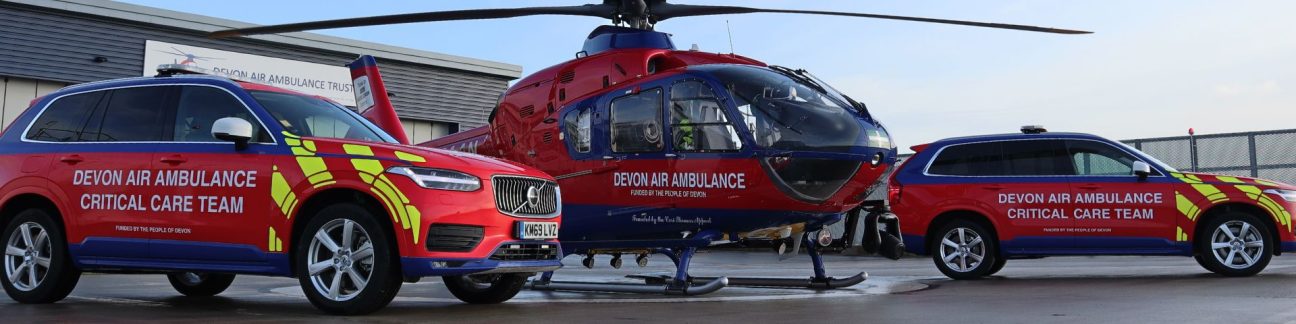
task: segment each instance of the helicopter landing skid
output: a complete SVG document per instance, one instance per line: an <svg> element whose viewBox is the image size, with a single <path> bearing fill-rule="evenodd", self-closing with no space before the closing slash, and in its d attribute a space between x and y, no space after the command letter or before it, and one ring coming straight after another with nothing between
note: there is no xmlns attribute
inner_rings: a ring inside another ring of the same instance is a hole
<svg viewBox="0 0 1296 324"><path fill-rule="evenodd" d="M624 283L606 283L584 282L552 281L553 271L542 273L538 278L528 281L525 287L532 290L549 291L579 291L625 293L663 294L670 295L702 295L712 293L729 285L729 280L725 277L716 277L705 280L696 279L690 280L675 280L671 279L648 282L644 284ZM677 268L675 278L692 278L688 273L688 268L692 257L697 252L697 247L684 247L673 249L653 249L654 253L666 254ZM710 242L709 236L704 236L700 243Z"/></svg>
<svg viewBox="0 0 1296 324"><path fill-rule="evenodd" d="M728 279L724 277L712 278L712 279L701 284L694 284L702 281L687 281L682 285L676 285L671 281L663 280L656 284L612 283L601 283L554 281L543 282L533 281L527 284L528 289L543 291L578 291L649 294L684 295L692 296L708 294L720 290L729 284Z"/></svg>
<svg viewBox="0 0 1296 324"><path fill-rule="evenodd" d="M729 286L746 287L802 288L819 289L832 289L850 287L861 283L867 280L868 273L862 272L853 276L845 278L828 277L824 278L773 278L751 277L726 277ZM642 279L648 284L661 284L674 278L666 275L629 275L628 278ZM690 277L688 282L706 282L716 279L716 277Z"/></svg>
<svg viewBox="0 0 1296 324"><path fill-rule="evenodd" d="M869 276L864 272L845 278L826 277L822 258L816 246L807 234L802 234L802 241L812 259L814 270L814 276L809 278L773 278L751 277L688 277L684 282L708 282L718 279L727 279L729 286L761 287L798 288L823 289L832 289L849 287L865 282ZM663 284L667 282L674 282L676 277L658 274L660 275L629 275L628 278L641 279L647 284Z"/></svg>

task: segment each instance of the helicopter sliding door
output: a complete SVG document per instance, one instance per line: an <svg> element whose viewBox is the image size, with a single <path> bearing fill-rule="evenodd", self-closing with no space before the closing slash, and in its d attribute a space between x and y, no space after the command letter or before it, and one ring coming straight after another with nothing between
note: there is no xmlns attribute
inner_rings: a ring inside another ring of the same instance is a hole
<svg viewBox="0 0 1296 324"><path fill-rule="evenodd" d="M672 149L677 155L681 153L701 153L736 152L742 148L742 142L734 128L729 122L724 110L714 91L704 82L694 79L685 79L675 82L671 86L669 111L672 145Z"/></svg>
<svg viewBox="0 0 1296 324"><path fill-rule="evenodd" d="M661 153L664 148L661 112L662 102L662 88L654 88L614 99L610 106L611 149L613 153L635 156L645 154Z"/></svg>

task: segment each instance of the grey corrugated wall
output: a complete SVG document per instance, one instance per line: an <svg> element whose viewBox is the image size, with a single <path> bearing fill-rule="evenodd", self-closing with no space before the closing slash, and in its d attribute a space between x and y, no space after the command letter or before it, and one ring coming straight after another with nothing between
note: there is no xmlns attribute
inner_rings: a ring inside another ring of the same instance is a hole
<svg viewBox="0 0 1296 324"><path fill-rule="evenodd" d="M17 4L0 2L0 75L73 83L139 76L142 69L145 40L155 40L330 65L345 65L361 53L343 53L247 39L208 39L201 32L69 13L54 13L44 9L38 10ZM508 86L509 78L379 58L379 64L398 114L405 118L457 123L464 130L482 125L499 96ZM94 58L100 56L107 58L107 62L95 63Z"/></svg>

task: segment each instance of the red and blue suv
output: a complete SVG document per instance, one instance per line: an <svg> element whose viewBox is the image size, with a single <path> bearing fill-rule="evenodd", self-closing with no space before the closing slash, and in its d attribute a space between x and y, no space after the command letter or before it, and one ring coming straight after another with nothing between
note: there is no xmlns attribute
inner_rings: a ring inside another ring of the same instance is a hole
<svg viewBox="0 0 1296 324"><path fill-rule="evenodd" d="M1007 259L1062 255L1191 255L1206 269L1226 276L1248 276L1260 272L1275 254L1296 251L1291 212L1296 209L1296 187L1262 179L1180 172L1135 149L1118 142L1089 134L1044 132L1042 128L1027 127L1022 133L951 138L913 147L917 153L901 165L890 179L889 204L900 220L904 241L911 253L930 254L939 270L953 279L975 279L1000 271Z"/></svg>
<svg viewBox="0 0 1296 324"><path fill-rule="evenodd" d="M452 294L470 303L498 303L513 297L532 273L560 268L556 237L560 213L559 190L553 178L525 166L464 153L402 145L352 111L324 99L259 84L201 75L175 75L105 81L68 87L37 100L0 137L0 239L5 245L2 285L10 297L24 303L56 302L71 292L83 270L167 273L173 286L185 295L215 295L228 287L236 274L297 277L310 302L329 313L356 314L378 310L392 300L403 281L441 275Z"/></svg>

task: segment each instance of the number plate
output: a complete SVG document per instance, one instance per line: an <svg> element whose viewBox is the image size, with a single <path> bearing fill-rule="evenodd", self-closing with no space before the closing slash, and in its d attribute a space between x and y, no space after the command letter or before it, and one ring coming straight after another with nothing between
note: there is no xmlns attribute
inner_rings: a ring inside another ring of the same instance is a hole
<svg viewBox="0 0 1296 324"><path fill-rule="evenodd" d="M555 222L517 222L517 228L516 232L519 239L556 239L558 236L559 223Z"/></svg>

